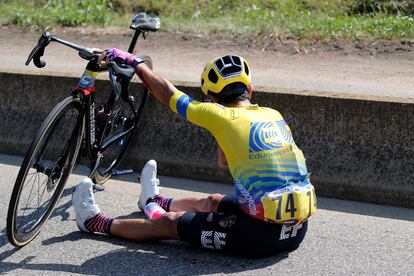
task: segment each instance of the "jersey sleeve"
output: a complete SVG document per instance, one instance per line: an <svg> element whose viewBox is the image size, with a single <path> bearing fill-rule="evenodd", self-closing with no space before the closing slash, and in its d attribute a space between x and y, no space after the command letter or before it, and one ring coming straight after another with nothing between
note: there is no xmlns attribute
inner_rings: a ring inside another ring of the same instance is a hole
<svg viewBox="0 0 414 276"><path fill-rule="evenodd" d="M217 104L200 102L194 100L186 94L178 90L173 94L173 95L170 101L170 108L173 112L177 113L192 123L207 129L208 130L213 133L216 133L222 129L226 123L226 116L228 116L227 112L225 107Z"/></svg>

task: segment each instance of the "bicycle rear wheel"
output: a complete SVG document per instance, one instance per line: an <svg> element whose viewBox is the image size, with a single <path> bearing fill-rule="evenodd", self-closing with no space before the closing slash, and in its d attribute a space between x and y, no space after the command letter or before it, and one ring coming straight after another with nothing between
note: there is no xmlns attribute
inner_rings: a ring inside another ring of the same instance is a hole
<svg viewBox="0 0 414 276"><path fill-rule="evenodd" d="M42 124L36 136L32 142L22 164L15 183L9 204L7 220L7 232L9 240L13 245L20 247L25 245L35 238L51 214L59 199L63 191L64 186L73 167L80 147L83 128L82 102L77 96L69 96L57 104L52 110Z"/></svg>
<svg viewBox="0 0 414 276"><path fill-rule="evenodd" d="M105 183L111 176L113 171L117 166L126 150L136 130L136 126L134 120L130 117L128 115L124 114L122 109L116 108L113 113L114 115L109 118L108 123L104 130L103 143L108 140L120 133L130 130L128 133L116 142L109 146L108 149L102 152L102 159L98 161L99 163L94 174L93 175L92 179L94 183L101 184Z"/></svg>
<svg viewBox="0 0 414 276"><path fill-rule="evenodd" d="M112 113L108 120L108 122L103 132L103 140L102 144L105 140L115 136L121 132L132 128L134 129L121 139L111 145L106 151L102 153L102 159L98 160L99 164L94 163L91 167L91 169L97 165L96 170L92 177L93 183L103 184L110 178L114 169L116 168L125 152L135 133L145 105L148 95L148 90L145 86L140 100L134 108L136 116L131 112L127 112L128 108L122 106L122 102L120 100L112 111ZM145 64L152 69L152 59L148 56L141 56L141 58L145 60Z"/></svg>

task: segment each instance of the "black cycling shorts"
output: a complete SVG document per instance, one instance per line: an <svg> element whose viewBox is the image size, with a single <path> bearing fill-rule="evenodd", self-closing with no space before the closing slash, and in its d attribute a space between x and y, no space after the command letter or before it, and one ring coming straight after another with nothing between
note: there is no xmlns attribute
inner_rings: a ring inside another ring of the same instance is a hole
<svg viewBox="0 0 414 276"><path fill-rule="evenodd" d="M179 219L177 229L180 239L193 245L221 251L232 254L256 257L260 257L267 256L284 251L293 251L298 247L304 238L307 231L308 221L298 225L289 226L262 221L254 218L243 212L239 206L237 197L233 196L225 196L220 203L218 209L218 213L200 212L187 212Z"/></svg>

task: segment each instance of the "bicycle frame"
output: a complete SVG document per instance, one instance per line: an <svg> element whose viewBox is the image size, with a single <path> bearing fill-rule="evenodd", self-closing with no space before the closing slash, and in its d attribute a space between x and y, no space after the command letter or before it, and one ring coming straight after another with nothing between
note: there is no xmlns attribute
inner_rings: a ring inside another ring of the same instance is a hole
<svg viewBox="0 0 414 276"><path fill-rule="evenodd" d="M29 56L27 65L33 57L36 67L43 67L45 63L39 59L43 54L44 49L52 40L65 45L78 51L81 57L89 61L80 79L77 87L72 91L72 95L80 96L83 103L83 107L80 114L82 131L81 132L85 152L89 159L93 162L94 168L91 168L90 177L92 177L100 163L104 151L113 144L119 141L136 129L145 104L148 97L148 90L145 88L140 105L137 110L134 109L133 102L133 97L129 95L128 89L130 81L135 73L135 69L127 65L121 65L114 62L111 62L105 66L97 65L97 54L93 53L92 49L70 42L45 32L39 40L38 44ZM128 103L134 118L133 123L129 129L120 132L115 135L102 140L104 133L97 134L95 111L96 107L94 94L95 90L95 82L98 74L104 72L109 72L112 89L110 96L106 103L106 105L111 111L120 98ZM128 52L132 53L141 34L145 37L145 33L139 29L135 29L133 37L128 49ZM141 56L148 66L152 68L152 62L150 58L146 56Z"/></svg>
<svg viewBox="0 0 414 276"><path fill-rule="evenodd" d="M137 110L134 109L133 102L133 97L129 95L128 89L130 81L136 70L134 68L132 72L128 66L124 69L127 74L117 74L114 67L119 66L114 63L109 64L108 68L103 69L97 64L95 60L88 61L88 63L80 79L77 87L72 93L76 95L82 95L84 105L81 117L84 118L83 135L84 143L87 156L93 161L96 157L94 169L91 169L90 176L92 176L99 165L103 154L108 147L122 139L136 129L145 104L148 97L148 90L145 89L139 106ZM96 133L95 102L95 81L98 74L103 72L109 72L109 76L112 88L110 96L105 105L111 110L119 100L123 100L128 103L133 114L134 120L132 125L128 129L121 131L115 135L102 140L104 133ZM135 46L137 39L141 33L139 30L136 30L128 51L132 52ZM152 62L148 57L142 56L149 66L152 67Z"/></svg>
<svg viewBox="0 0 414 276"><path fill-rule="evenodd" d="M98 156L97 163L100 161L101 155L110 145L117 142L134 130L138 124L138 118L129 97L127 100L134 115L134 124L128 129L121 132L114 136L102 141L102 132L100 136L96 131L96 124L95 111L96 107L95 100L95 81L99 72L103 72L98 67L94 61L90 61L87 66L80 80L77 88L72 92L76 95L82 95L84 105L83 110L84 114L80 115L84 118L84 138L87 156L92 160ZM118 82L130 82L126 78L115 76L109 68L112 87L111 95L106 104L111 111L120 98L122 94L128 94L128 85L122 85ZM91 175L95 172L92 169ZM145 104L144 100L141 105Z"/></svg>

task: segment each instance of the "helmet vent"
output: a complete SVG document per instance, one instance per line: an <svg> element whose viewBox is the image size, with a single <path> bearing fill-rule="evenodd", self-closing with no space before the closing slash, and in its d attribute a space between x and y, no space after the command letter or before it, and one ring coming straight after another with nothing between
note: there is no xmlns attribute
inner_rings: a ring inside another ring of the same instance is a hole
<svg viewBox="0 0 414 276"><path fill-rule="evenodd" d="M225 56L221 59L223 59L224 64L232 64L232 62L230 56Z"/></svg>
<svg viewBox="0 0 414 276"><path fill-rule="evenodd" d="M230 66L232 67L227 67L222 70L222 74L225 76L229 75L233 73L237 73L241 71L241 68L236 66Z"/></svg>
<svg viewBox="0 0 414 276"><path fill-rule="evenodd" d="M218 69L221 70L223 70L221 69L225 66L224 65L221 59L218 59L215 63Z"/></svg>
<svg viewBox="0 0 414 276"><path fill-rule="evenodd" d="M245 69L246 75L249 75L249 68L247 64L245 63L247 62L242 62L244 63L244 67Z"/></svg>
<svg viewBox="0 0 414 276"><path fill-rule="evenodd" d="M241 66L241 62L239 57L237 56L232 56L232 57L234 64Z"/></svg>
<svg viewBox="0 0 414 276"><path fill-rule="evenodd" d="M218 80L218 76L217 75L213 69L212 69L209 71L208 78L212 83L216 84Z"/></svg>
<svg viewBox="0 0 414 276"><path fill-rule="evenodd" d="M205 81L203 77L201 80L201 86L203 86Z"/></svg>

